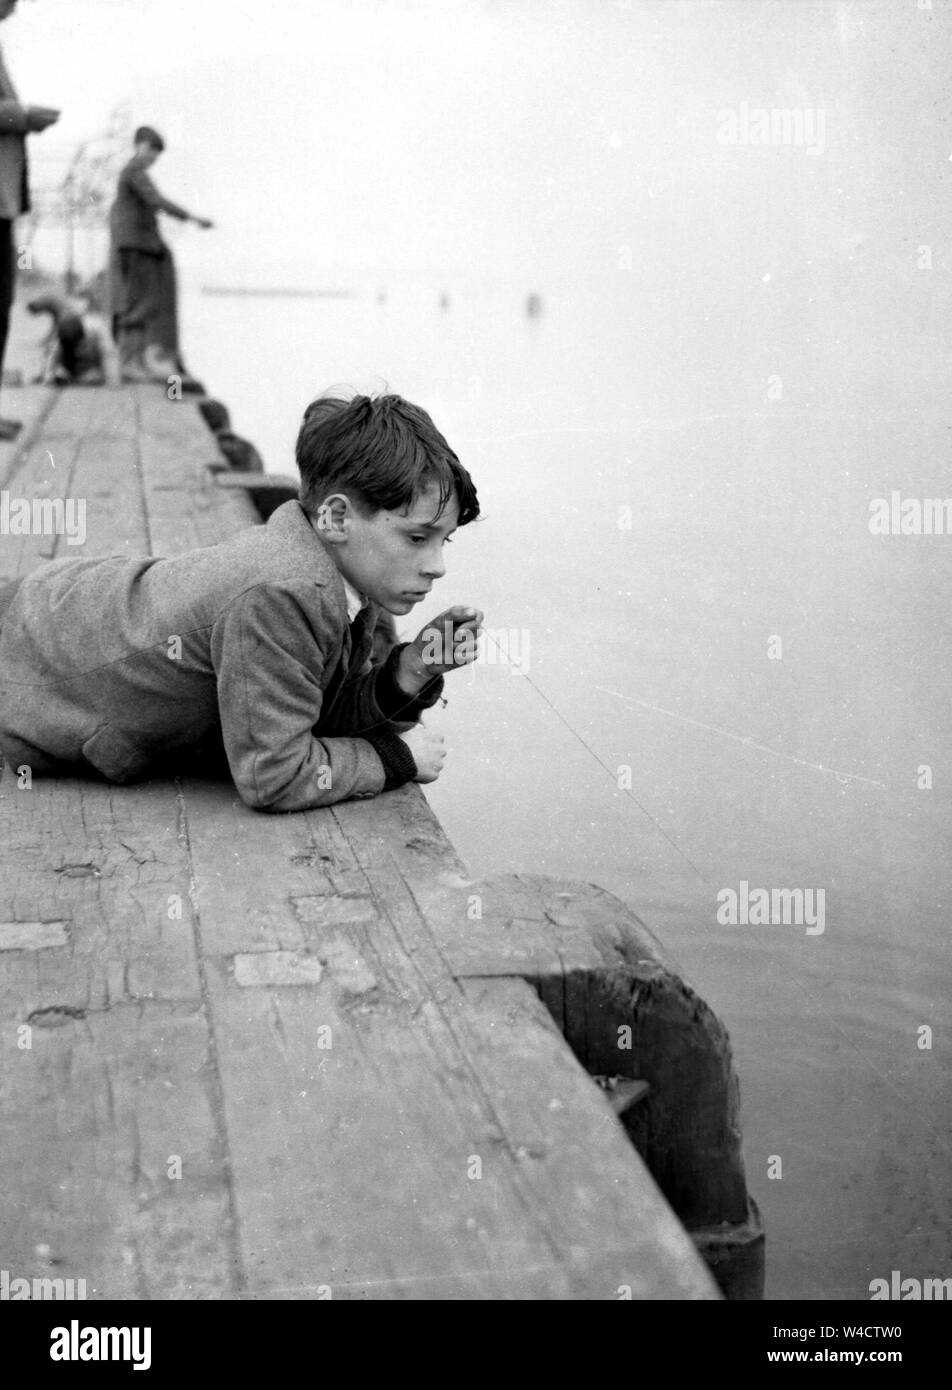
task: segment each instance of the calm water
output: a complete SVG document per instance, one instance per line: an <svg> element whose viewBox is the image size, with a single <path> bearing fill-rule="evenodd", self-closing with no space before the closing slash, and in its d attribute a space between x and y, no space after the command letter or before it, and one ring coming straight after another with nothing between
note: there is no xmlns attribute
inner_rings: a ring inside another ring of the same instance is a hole
<svg viewBox="0 0 952 1390"><path fill-rule="evenodd" d="M864 294L830 331L803 341L803 296L809 280L821 304L858 291L854 263L829 263L764 291L762 261L728 305L710 285L702 302L625 272L572 285L429 283L382 276L347 300L232 300L193 296L187 306L190 358L278 471L288 469L300 407L327 383L386 384L427 406L476 476L485 517L453 543L447 576L420 621L452 602L476 602L514 661L489 660L448 681L450 705L437 716L452 752L430 799L475 876L527 870L595 881L626 899L663 940L731 1031L742 1088L749 1183L768 1221L769 1297L867 1298L869 1281L896 1269L922 1278L950 1273L948 1077L950 741L947 717L952 661L948 616L952 537L872 537L867 503L877 495L941 496L948 489L948 428L938 381L939 342L922 351L922 307L899 296L888 269L865 268ZM718 925L717 892L750 886L825 890L825 927ZM778 401L766 396L768 365L794 387ZM543 295L542 317L525 317L527 292ZM916 788L920 765L933 768L932 790ZM932 1050L917 1046L921 1025L933 1028ZM777 1155L783 1177L766 1177Z"/></svg>

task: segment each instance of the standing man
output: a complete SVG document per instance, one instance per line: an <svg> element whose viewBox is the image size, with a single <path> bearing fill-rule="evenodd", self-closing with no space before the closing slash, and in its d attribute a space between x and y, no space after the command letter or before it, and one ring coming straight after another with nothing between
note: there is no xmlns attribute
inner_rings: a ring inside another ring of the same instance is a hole
<svg viewBox="0 0 952 1390"><path fill-rule="evenodd" d="M186 374L179 350L175 269L171 251L160 235L157 215L160 211L206 229L214 226L211 221L193 215L161 195L147 172L165 147L161 136L151 127L140 127L134 135L134 154L119 175L117 195L110 214L111 242L110 272L113 330L119 352L122 381L131 382L163 380L168 373ZM154 364L156 357L167 373L161 374L158 366L153 372L146 360L147 349Z"/></svg>
<svg viewBox="0 0 952 1390"><path fill-rule="evenodd" d="M51 108L21 105L0 51L0 377L2 372L14 292L17 255L14 232L16 218L30 209L25 134L42 132L59 119L59 111ZM0 417L0 440L10 440L16 437L22 427L22 422ZM9 18L16 8L17 0L0 0L0 22Z"/></svg>

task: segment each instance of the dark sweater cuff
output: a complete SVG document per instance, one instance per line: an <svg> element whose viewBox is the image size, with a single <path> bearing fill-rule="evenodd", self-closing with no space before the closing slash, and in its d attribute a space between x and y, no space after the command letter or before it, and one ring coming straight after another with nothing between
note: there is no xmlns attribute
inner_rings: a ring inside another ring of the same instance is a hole
<svg viewBox="0 0 952 1390"><path fill-rule="evenodd" d="M396 676L400 655L407 643L403 643L393 649L386 661L379 667L373 695L381 712L387 720L411 723L417 722L421 713L433 706L441 696L444 682L442 675L433 677L416 696L409 696L399 686Z"/></svg>
<svg viewBox="0 0 952 1390"><path fill-rule="evenodd" d="M390 790L415 779L418 771L414 758L403 739L390 731L376 730L361 736L375 749L384 767L385 777L384 790Z"/></svg>

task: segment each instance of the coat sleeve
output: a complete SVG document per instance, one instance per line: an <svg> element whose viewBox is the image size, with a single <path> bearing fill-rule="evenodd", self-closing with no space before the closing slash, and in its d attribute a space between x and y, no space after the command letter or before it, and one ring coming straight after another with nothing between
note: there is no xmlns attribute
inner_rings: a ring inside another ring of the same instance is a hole
<svg viewBox="0 0 952 1390"><path fill-rule="evenodd" d="M12 99L2 99L0 103L0 132L7 132L28 133L28 123L26 110L19 101Z"/></svg>
<svg viewBox="0 0 952 1390"><path fill-rule="evenodd" d="M187 220L190 214L183 208L161 195L156 186L144 169L133 168L127 171L127 183L140 200L156 211L162 211L181 220Z"/></svg>
<svg viewBox="0 0 952 1390"><path fill-rule="evenodd" d="M387 775L380 757L367 739L350 736L315 737L313 731L320 718L323 701L322 677L326 643L312 613L289 590L261 584L236 598L214 623L211 636L211 656L217 679L218 700L224 746L235 783L243 802L257 809L286 812L332 804L352 797L373 795L384 789Z"/></svg>
<svg viewBox="0 0 952 1390"><path fill-rule="evenodd" d="M325 712L322 725L327 732L355 732L369 736L378 732L387 733L395 727L416 723L425 711L433 706L442 694L443 677L432 679L417 696L409 696L400 689L396 676L400 652L405 644L393 650L383 664L373 664L369 658L360 669L353 672L346 679L332 709Z"/></svg>

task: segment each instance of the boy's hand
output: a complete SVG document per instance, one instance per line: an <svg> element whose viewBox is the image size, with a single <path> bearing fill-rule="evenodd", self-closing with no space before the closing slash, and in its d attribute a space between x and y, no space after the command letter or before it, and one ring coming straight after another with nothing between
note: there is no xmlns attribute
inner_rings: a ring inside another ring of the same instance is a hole
<svg viewBox="0 0 952 1390"><path fill-rule="evenodd" d="M437 779L442 769L446 754L443 735L433 733L419 723L406 732L397 735L405 742L417 766L417 775L414 780L419 783L430 783Z"/></svg>
<svg viewBox="0 0 952 1390"><path fill-rule="evenodd" d="M428 681L474 661L477 655L477 639L482 626L483 612L470 607L455 606L446 610L424 627L413 641L401 651L397 676L398 683L408 694L416 695Z"/></svg>
<svg viewBox="0 0 952 1390"><path fill-rule="evenodd" d="M57 109L30 105L26 109L27 130L32 133L40 133L58 121L61 113Z"/></svg>

